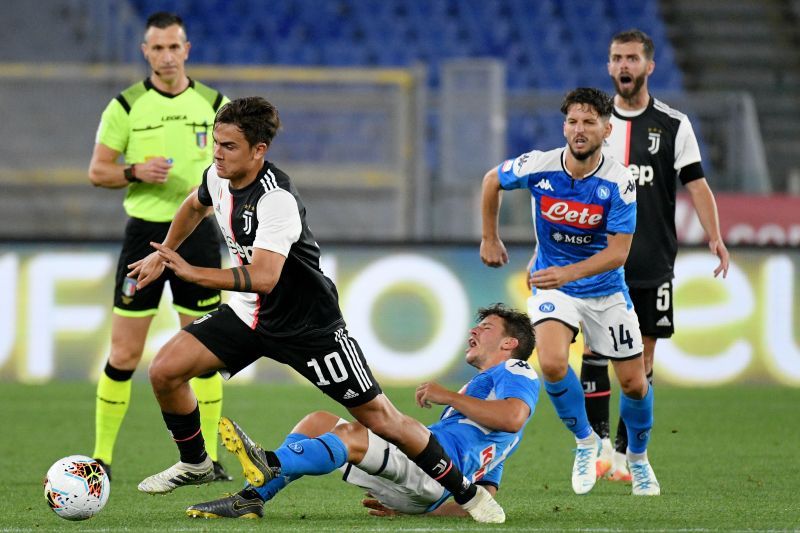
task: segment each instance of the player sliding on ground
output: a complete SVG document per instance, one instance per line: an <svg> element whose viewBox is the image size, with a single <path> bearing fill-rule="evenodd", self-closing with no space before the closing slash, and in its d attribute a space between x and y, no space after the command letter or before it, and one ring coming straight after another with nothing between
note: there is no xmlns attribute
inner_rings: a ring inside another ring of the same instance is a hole
<svg viewBox="0 0 800 533"><path fill-rule="evenodd" d="M319 411L305 416L275 451L266 451L252 441L236 423L223 417L220 422L220 434L225 445L240 460L249 485L239 492L220 499L191 506L185 512L192 517L217 518L262 518L264 505L289 483L304 475L321 475L338 469L343 472L344 480L367 490L375 499L364 501L364 505L373 509L372 514L385 515L398 513L415 514L430 513L452 516L467 516L466 512L454 502L445 503L451 494L427 475L395 447L357 422L348 422L333 414ZM517 448L524 428L534 411L538 397L539 383L536 373L526 362L534 347L534 335L527 315L498 304L478 311L479 323L470 330L465 361L480 372L459 392L450 391L435 383L424 383L416 389L416 401L419 406L429 408L433 404L447 405L439 421L429 427L464 474L494 495L502 477L504 462Z"/></svg>

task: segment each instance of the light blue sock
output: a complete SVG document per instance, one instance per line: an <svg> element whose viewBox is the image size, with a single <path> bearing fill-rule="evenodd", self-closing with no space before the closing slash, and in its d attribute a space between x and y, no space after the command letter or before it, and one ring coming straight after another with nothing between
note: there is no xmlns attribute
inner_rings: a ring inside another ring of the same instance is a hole
<svg viewBox="0 0 800 533"><path fill-rule="evenodd" d="M628 437L628 449L633 453L643 453L646 451L650 436L650 431L653 425L654 419L653 411L654 399L653 387L649 386L648 391L645 397L639 400L633 399L627 396L623 393L620 397L620 414L626 425Z"/></svg>
<svg viewBox="0 0 800 533"><path fill-rule="evenodd" d="M592 429L586 413L583 389L579 380L572 368L568 366L567 375L559 382L549 382L543 379L545 388L558 415L564 424L577 438L582 439L591 435Z"/></svg>
<svg viewBox="0 0 800 533"><path fill-rule="evenodd" d="M253 487L248 484L245 486L251 488L257 492L265 502L269 501L279 492L291 482L302 476L291 476L281 475L280 477L274 478L262 486L260 487ZM305 435L297 433L290 433L285 439L281 446L284 447L296 442L309 438Z"/></svg>
<svg viewBox="0 0 800 533"><path fill-rule="evenodd" d="M341 466L346 462L348 454L347 448L340 438L334 434L329 432L318 437L300 440L279 448L274 452L281 463L281 472L284 476L321 475L331 472Z"/></svg>

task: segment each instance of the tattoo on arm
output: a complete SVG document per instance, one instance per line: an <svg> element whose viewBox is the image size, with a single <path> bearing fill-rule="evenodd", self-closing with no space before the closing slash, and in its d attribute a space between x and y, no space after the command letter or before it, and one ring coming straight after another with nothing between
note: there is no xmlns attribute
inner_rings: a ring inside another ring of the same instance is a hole
<svg viewBox="0 0 800 533"><path fill-rule="evenodd" d="M252 285L249 273L245 267L241 265L241 267L232 268L233 276L234 277L232 290L239 292L252 292Z"/></svg>
<svg viewBox="0 0 800 533"><path fill-rule="evenodd" d="M237 292L241 290L241 283L238 268L233 268L231 269L233 276L233 285L232 290Z"/></svg>

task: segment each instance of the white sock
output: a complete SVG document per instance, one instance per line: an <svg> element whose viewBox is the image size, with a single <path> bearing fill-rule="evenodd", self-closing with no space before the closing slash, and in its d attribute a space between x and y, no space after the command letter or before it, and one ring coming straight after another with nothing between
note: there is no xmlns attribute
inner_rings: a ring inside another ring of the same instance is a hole
<svg viewBox="0 0 800 533"><path fill-rule="evenodd" d="M648 462L648 459L646 450L641 453L633 453L628 449L626 456L628 463L643 462Z"/></svg>
<svg viewBox="0 0 800 533"><path fill-rule="evenodd" d="M582 439L576 438L576 442L578 445L589 446L595 444L599 438L593 430L588 437Z"/></svg>

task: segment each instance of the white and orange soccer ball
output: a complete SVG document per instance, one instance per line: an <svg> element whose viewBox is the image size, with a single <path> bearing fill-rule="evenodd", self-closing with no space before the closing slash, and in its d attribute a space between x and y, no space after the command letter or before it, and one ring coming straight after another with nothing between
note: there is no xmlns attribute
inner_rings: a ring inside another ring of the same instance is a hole
<svg viewBox="0 0 800 533"><path fill-rule="evenodd" d="M55 462L48 471L44 483L44 496L51 509L62 518L75 521L88 519L101 511L107 502L110 492L110 483L105 471L98 462L89 457L80 455L73 455L61 459Z"/></svg>

